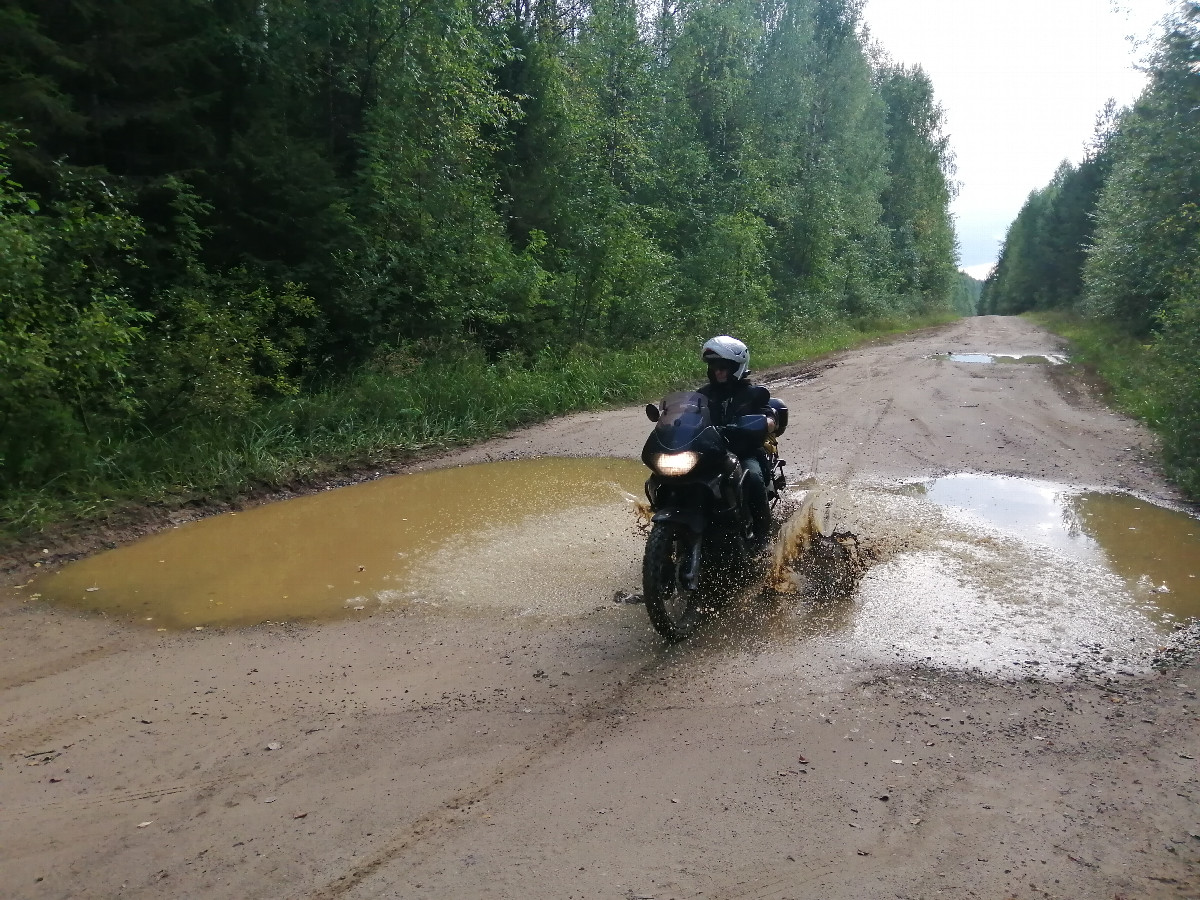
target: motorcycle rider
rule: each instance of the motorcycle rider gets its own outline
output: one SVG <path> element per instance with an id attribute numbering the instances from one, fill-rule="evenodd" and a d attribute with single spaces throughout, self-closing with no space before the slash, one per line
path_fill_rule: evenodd
<path id="1" fill-rule="evenodd" d="M 777 425 L 773 409 L 767 405 L 770 393 L 751 382 L 748 368 L 749 350 L 743 342 L 726 334 L 711 339 L 703 345 L 701 356 L 708 368 L 708 382 L 696 390 L 708 399 L 711 414 L 715 425 L 722 426 L 733 423 L 739 416 L 763 414 L 767 417 L 768 434 L 774 434 Z M 766 484 L 770 474 L 763 447 L 736 446 L 732 448 L 747 469 L 743 485 L 752 519 L 756 543 L 763 546 L 769 537 L 771 516 Z"/>

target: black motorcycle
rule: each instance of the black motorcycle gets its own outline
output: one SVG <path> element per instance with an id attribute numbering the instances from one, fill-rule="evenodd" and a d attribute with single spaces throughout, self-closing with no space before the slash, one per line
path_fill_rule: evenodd
<path id="1" fill-rule="evenodd" d="M 773 508 L 785 486 L 782 461 L 778 459 L 775 441 L 769 434 L 766 415 L 748 415 L 720 428 L 714 425 L 707 397 L 697 392 L 680 392 L 665 397 L 660 408 L 651 403 L 646 409 L 647 417 L 657 424 L 643 447 L 641 459 L 653 472 L 644 487 L 653 515 L 643 563 L 643 591 L 646 608 L 655 629 L 671 642 L 686 638 L 745 571 L 755 551 L 765 545 L 769 535 L 756 534 L 743 485 L 747 472 L 740 458 L 761 453 L 769 503 Z M 756 408 L 772 407 L 778 436 L 787 426 L 787 407 L 770 397 L 766 388 L 756 387 L 763 394 Z"/>

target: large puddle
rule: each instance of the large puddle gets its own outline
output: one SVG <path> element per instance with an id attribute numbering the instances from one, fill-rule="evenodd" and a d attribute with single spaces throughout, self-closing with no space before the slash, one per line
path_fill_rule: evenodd
<path id="1" fill-rule="evenodd" d="M 1146 612 L 1161 621 L 1200 616 L 1200 520 L 1126 494 L 1081 491 L 1052 483 L 985 475 L 957 475 L 911 485 L 910 491 L 921 494 L 943 507 L 964 511 L 1028 541 L 1049 548 L 1090 565 L 1107 569 L 1123 579 L 1126 588 Z"/>
<path id="2" fill-rule="evenodd" d="M 762 642 L 792 647 L 816 640 L 848 656 L 1006 674 L 1060 677 L 1071 672 L 1138 673 L 1149 669 L 1184 623 L 1200 615 L 1200 520 L 1128 495 L 1100 493 L 1052 483 L 988 475 L 958 475 L 898 484 L 817 485 L 795 493 L 785 506 L 802 510 L 784 525 L 776 547 L 785 547 L 815 521 L 826 534 L 857 536 L 851 557 L 860 562 L 849 598 L 804 590 L 805 577 L 779 584 L 765 565 L 760 586 L 731 602 L 703 643 L 713 646 Z M 163 629 L 360 616 L 413 606 L 491 610 L 503 615 L 578 616 L 603 606 L 649 623 L 640 607 L 614 606 L 611 598 L 639 591 L 644 538 L 630 501 L 640 494 L 646 470 L 636 461 L 604 459 L 541 459 L 487 464 L 396 476 L 190 524 L 69 566 L 25 586 L 26 597 L 122 617 Z"/>
<path id="3" fill-rule="evenodd" d="M 1057 484 L 997 476 L 959 475 L 896 486 L 822 486 L 839 519 L 829 526 L 857 534 L 874 562 L 851 599 L 840 604 L 802 603 L 790 615 L 770 617 L 767 640 L 822 634 L 860 655 L 1001 674 L 1060 677 L 1071 672 L 1141 673 L 1160 660 L 1184 622 L 1200 615 L 1200 520 L 1127 495 L 1092 492 Z"/>
<path id="4" fill-rule="evenodd" d="M 77 608 L 131 618 L 162 629 L 351 617 L 412 603 L 484 605 L 549 613 L 568 613 L 637 582 L 643 538 L 637 533 L 627 496 L 641 493 L 646 470 L 639 462 L 607 459 L 534 459 L 428 471 L 396 476 L 191 523 L 76 563 L 25 586 L 26 596 Z"/>

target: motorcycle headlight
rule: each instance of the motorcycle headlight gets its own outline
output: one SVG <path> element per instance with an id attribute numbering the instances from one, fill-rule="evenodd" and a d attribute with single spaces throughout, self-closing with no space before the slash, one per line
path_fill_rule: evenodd
<path id="1" fill-rule="evenodd" d="M 693 470 L 699 461 L 699 453 L 692 451 L 680 452 L 682 453 L 660 454 L 654 459 L 654 469 L 664 476 L 682 476 Z"/>

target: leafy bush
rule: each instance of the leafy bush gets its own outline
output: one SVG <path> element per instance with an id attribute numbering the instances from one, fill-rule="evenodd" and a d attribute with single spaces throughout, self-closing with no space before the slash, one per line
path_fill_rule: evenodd
<path id="1" fill-rule="evenodd" d="M 1169 302 L 1160 317 L 1161 332 L 1153 348 L 1158 377 L 1157 384 L 1163 408 L 1159 428 L 1163 442 L 1164 461 L 1175 476 L 1181 488 L 1191 497 L 1200 499 L 1200 277 L 1194 276 L 1176 297 Z"/>
<path id="2" fill-rule="evenodd" d="M 64 180 L 64 197 L 45 212 L 9 178 L 0 143 L 0 484 L 35 484 L 80 464 L 80 440 L 135 414 L 139 402 L 127 377 L 148 315 L 135 307 L 125 284 L 129 271 L 138 265 L 133 249 L 142 232 L 139 221 L 126 212 L 101 181 L 83 178 Z"/>
<path id="3" fill-rule="evenodd" d="M 154 270 L 143 260 L 155 257 L 155 243 L 121 196 L 95 175 L 59 170 L 52 202 L 44 209 L 11 178 L 0 142 L 0 489 L 35 486 L 56 480 L 73 483 L 104 454 L 99 448 L 122 442 L 127 434 L 152 426 L 160 429 L 193 419 L 246 415 L 266 397 L 292 395 L 298 391 L 298 360 L 309 338 L 302 324 L 315 315 L 314 302 L 291 283 L 275 288 L 242 269 L 220 275 L 207 271 L 197 258 L 202 232 L 195 220 L 204 210 L 184 184 L 167 184 L 174 197 L 176 231 L 168 260 L 156 259 Z"/>

